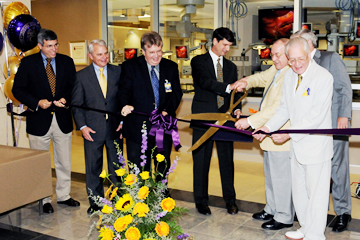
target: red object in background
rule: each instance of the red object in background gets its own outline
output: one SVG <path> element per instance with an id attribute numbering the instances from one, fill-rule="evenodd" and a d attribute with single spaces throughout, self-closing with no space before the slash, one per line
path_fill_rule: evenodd
<path id="1" fill-rule="evenodd" d="M 266 49 L 261 49 L 260 54 L 260 59 L 271 59 L 270 55 L 271 51 L 270 48 L 264 48 Z"/>
<path id="2" fill-rule="evenodd" d="M 184 58 L 184 59 L 188 58 L 187 47 L 188 46 L 176 46 L 176 54 L 177 58 Z"/>
<path id="3" fill-rule="evenodd" d="M 358 46 L 356 45 L 345 45 L 343 46 L 344 56 L 358 56 Z"/>
<path id="4" fill-rule="evenodd" d="M 292 27 L 294 15 L 293 9 L 268 9 L 264 10 L 259 10 L 259 40 L 264 38 L 268 39 L 270 38 L 275 39 L 282 38 L 286 38 L 290 37 L 292 31 Z"/>
<path id="5" fill-rule="evenodd" d="M 133 48 L 126 48 L 124 49 L 125 55 L 125 59 L 128 60 L 133 58 L 137 56 L 137 49 Z"/>
<path id="6" fill-rule="evenodd" d="M 359 38 L 360 38 L 360 22 L 357 22 L 357 30 L 356 37 Z"/>
<path id="7" fill-rule="evenodd" d="M 308 25 L 302 25 L 302 28 L 300 29 L 309 29 Z"/>

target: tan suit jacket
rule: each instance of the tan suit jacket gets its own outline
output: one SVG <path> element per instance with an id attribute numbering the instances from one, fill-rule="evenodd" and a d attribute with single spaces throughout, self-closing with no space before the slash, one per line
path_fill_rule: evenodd
<path id="1" fill-rule="evenodd" d="M 258 112 L 250 116 L 249 119 L 251 124 L 254 128 L 258 128 L 264 125 L 275 113 L 277 108 L 280 104 L 282 93 L 283 82 L 285 73 L 289 68 L 287 65 L 276 78 L 272 86 L 263 100 L 261 106 L 261 111 Z M 264 87 L 264 95 L 271 83 L 277 71 L 274 65 L 272 67 L 265 71 L 249 76 L 247 80 L 248 84 L 247 89 L 254 87 Z M 290 141 L 286 141 L 285 143 L 281 144 L 275 144 L 270 137 L 266 137 L 260 144 L 261 149 L 268 151 L 290 151 Z M 290 127 L 290 123 L 288 120 L 285 125 L 280 129 L 287 129 Z"/>

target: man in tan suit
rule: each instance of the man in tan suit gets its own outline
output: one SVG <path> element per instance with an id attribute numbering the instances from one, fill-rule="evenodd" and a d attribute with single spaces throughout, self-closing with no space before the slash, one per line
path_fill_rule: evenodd
<path id="1" fill-rule="evenodd" d="M 261 149 L 264 150 L 264 162 L 265 184 L 266 199 L 267 203 L 264 209 L 260 212 L 253 215 L 253 218 L 260 220 L 270 220 L 262 224 L 262 228 L 272 230 L 278 230 L 287 227 L 292 227 L 294 214 L 291 193 L 291 173 L 289 157 L 290 143 L 289 141 L 282 144 L 274 144 L 270 137 L 266 137 L 260 144 Z M 285 72 L 289 69 L 288 64 L 288 60 L 285 53 L 285 46 L 289 40 L 287 39 L 280 39 L 274 43 L 271 49 L 271 55 L 274 65 L 267 70 L 247 77 L 240 80 L 240 84 L 237 90 L 241 92 L 244 88 L 249 89 L 253 87 L 265 87 L 264 95 L 260 105 L 260 110 L 256 113 L 247 118 L 243 118 L 237 121 L 235 125 L 238 129 L 246 129 L 251 126 L 254 129 L 262 126 L 274 115 L 277 108 L 279 106 L 282 95 L 282 88 Z M 291 125 L 287 122 L 282 129 L 286 129 Z"/>

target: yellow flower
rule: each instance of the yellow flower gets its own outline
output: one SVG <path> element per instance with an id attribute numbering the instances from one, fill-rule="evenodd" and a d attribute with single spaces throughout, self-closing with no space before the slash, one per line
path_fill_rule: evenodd
<path id="1" fill-rule="evenodd" d="M 112 200 L 117 194 L 118 187 L 117 187 L 115 188 L 114 188 L 110 197 L 110 200 Z"/>
<path id="2" fill-rule="evenodd" d="M 121 232 L 126 229 L 129 224 L 133 221 L 133 217 L 129 214 L 129 215 L 124 216 L 117 219 L 114 224 L 114 227 L 117 232 Z"/>
<path id="3" fill-rule="evenodd" d="M 124 175 L 126 173 L 126 169 L 125 168 L 121 168 L 117 170 L 115 170 L 115 173 L 118 175 L 116 176 L 120 176 L 120 177 Z"/>
<path id="4" fill-rule="evenodd" d="M 112 184 L 108 189 L 105 194 L 105 197 L 106 199 L 109 194 L 113 186 Z"/>
<path id="5" fill-rule="evenodd" d="M 136 181 L 137 183 L 137 176 L 134 174 L 129 174 L 125 179 L 125 184 L 127 185 L 131 185 L 135 183 Z"/>
<path id="6" fill-rule="evenodd" d="M 134 201 L 130 194 L 124 194 L 117 202 L 115 205 L 115 208 L 118 210 L 125 212 L 130 210 L 134 203 Z"/>
<path id="7" fill-rule="evenodd" d="M 164 211 L 170 212 L 174 209 L 175 205 L 175 201 L 171 198 L 170 197 L 163 199 L 161 203 L 161 206 Z"/>
<path id="8" fill-rule="evenodd" d="M 108 214 L 112 212 L 113 210 L 113 208 L 108 206 L 109 205 L 104 205 L 104 206 L 101 211 L 106 214 Z"/>
<path id="9" fill-rule="evenodd" d="M 127 240 L 139 240 L 141 236 L 140 231 L 135 227 L 131 227 L 125 232 L 125 236 Z"/>
<path id="10" fill-rule="evenodd" d="M 147 204 L 139 202 L 140 203 L 137 203 L 134 207 L 133 211 L 133 215 L 139 214 L 137 215 L 140 217 L 145 217 L 148 212 L 149 214 L 149 209 L 147 205 Z"/>
<path id="11" fill-rule="evenodd" d="M 114 238 L 114 234 L 112 230 L 111 229 L 106 227 L 105 225 L 103 228 L 101 228 L 99 232 L 100 232 L 99 237 L 101 237 L 100 240 L 112 240 Z"/>
<path id="12" fill-rule="evenodd" d="M 105 178 L 107 174 L 105 170 L 103 170 L 99 176 L 99 177 L 104 178 Z"/>
<path id="13" fill-rule="evenodd" d="M 165 158 L 164 155 L 160 154 L 157 154 L 156 157 L 157 161 L 160 162 L 164 161 Z"/>
<path id="14" fill-rule="evenodd" d="M 96 229 L 100 229 L 101 223 L 101 222 L 103 215 L 100 215 L 99 218 L 98 223 L 96 227 L 98 228 Z"/>
<path id="15" fill-rule="evenodd" d="M 139 174 L 143 180 L 147 180 L 149 177 L 149 172 L 147 171 L 143 171 L 143 172 Z"/>
<path id="16" fill-rule="evenodd" d="M 139 199 L 143 200 L 146 199 L 149 193 L 149 188 L 146 186 L 144 186 L 140 188 L 138 194 Z"/>
<path id="17" fill-rule="evenodd" d="M 162 221 L 161 222 L 156 224 L 155 230 L 158 235 L 158 236 L 162 237 L 163 236 L 167 236 L 169 233 L 169 227 L 167 223 Z"/>

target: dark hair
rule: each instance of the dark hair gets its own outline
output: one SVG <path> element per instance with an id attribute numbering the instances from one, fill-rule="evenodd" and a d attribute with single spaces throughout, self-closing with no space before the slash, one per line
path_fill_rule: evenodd
<path id="1" fill-rule="evenodd" d="M 212 39 L 216 38 L 218 42 L 222 40 L 225 39 L 230 42 L 234 43 L 235 41 L 234 33 L 229 29 L 227 28 L 222 27 L 215 29 L 213 33 Z"/>
<path id="2" fill-rule="evenodd" d="M 149 48 L 154 45 L 163 47 L 161 46 L 163 45 L 161 36 L 156 32 L 153 31 L 153 32 L 146 33 L 142 35 L 141 40 L 141 47 L 145 52 L 145 46 Z"/>
<path id="3" fill-rule="evenodd" d="M 37 42 L 41 44 L 43 47 L 44 41 L 45 40 L 47 41 L 52 40 L 57 40 L 57 36 L 55 32 L 51 30 L 45 29 L 41 29 L 37 36 Z"/>

